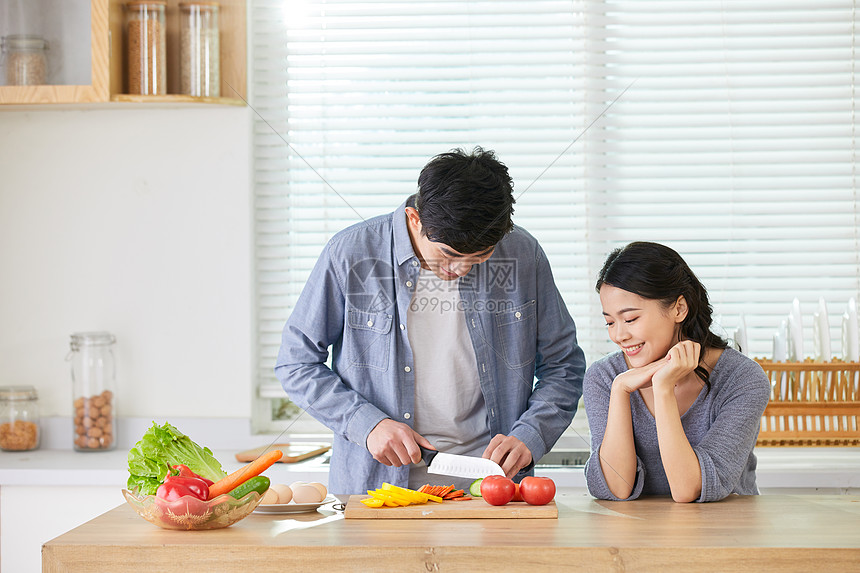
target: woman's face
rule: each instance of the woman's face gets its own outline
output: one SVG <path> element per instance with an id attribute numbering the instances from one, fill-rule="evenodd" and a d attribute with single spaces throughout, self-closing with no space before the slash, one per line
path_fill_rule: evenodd
<path id="1" fill-rule="evenodd" d="M 680 324 L 687 315 L 687 305 L 682 295 L 668 308 L 664 307 L 662 302 L 646 298 L 610 285 L 605 284 L 600 287 L 599 295 L 608 332 L 610 339 L 621 348 L 630 367 L 639 367 L 649 364 L 666 356 L 670 348 L 679 341 Z"/>

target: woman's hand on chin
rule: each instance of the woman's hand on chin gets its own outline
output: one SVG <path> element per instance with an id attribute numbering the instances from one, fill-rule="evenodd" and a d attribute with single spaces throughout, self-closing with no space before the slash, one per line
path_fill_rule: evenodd
<path id="1" fill-rule="evenodd" d="M 617 388 L 629 394 L 630 394 L 642 388 L 646 388 L 652 386 L 652 377 L 659 371 L 668 365 L 668 356 L 644 366 L 629 369 L 615 377 L 613 384 L 613 389 Z"/>
<path id="2" fill-rule="evenodd" d="M 652 385 L 657 388 L 675 391 L 674 387 L 680 384 L 698 366 L 701 352 L 701 344 L 688 340 L 683 340 L 671 348 L 665 359 L 665 364 L 652 375 Z"/>

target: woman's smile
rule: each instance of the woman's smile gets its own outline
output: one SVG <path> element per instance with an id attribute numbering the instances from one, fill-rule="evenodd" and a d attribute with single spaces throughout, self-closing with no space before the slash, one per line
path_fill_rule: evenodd
<path id="1" fill-rule="evenodd" d="M 628 356 L 633 356 L 637 355 L 644 345 L 644 343 L 640 343 L 632 346 L 622 346 L 624 353 Z"/>

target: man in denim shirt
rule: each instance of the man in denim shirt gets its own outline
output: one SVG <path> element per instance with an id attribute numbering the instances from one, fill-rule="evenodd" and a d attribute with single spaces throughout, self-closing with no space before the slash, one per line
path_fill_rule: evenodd
<path id="1" fill-rule="evenodd" d="M 442 476 L 428 479 L 418 446 L 459 454 L 482 456 L 500 464 L 507 475 L 519 481 L 551 447 L 572 421 L 581 394 L 585 360 L 576 340 L 575 326 L 556 287 L 546 256 L 534 237 L 511 223 L 514 199 L 508 169 L 489 152 L 477 148 L 470 154 L 457 150 L 434 157 L 419 174 L 418 191 L 392 213 L 367 220 L 339 232 L 327 243 L 284 329 L 275 371 L 291 400 L 334 431 L 328 489 L 337 494 L 359 494 L 387 483 L 413 487 L 429 482 L 464 485 L 469 483 Z M 325 366 L 332 347 L 332 368 Z"/>

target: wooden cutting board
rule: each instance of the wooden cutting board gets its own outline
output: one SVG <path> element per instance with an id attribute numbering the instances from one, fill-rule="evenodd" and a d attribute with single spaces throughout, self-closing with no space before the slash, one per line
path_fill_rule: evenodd
<path id="1" fill-rule="evenodd" d="M 285 463 L 295 463 L 323 453 L 330 449 L 330 444 L 324 443 L 288 443 L 265 445 L 238 453 L 234 456 L 238 462 L 247 463 L 251 462 L 265 452 L 278 449 L 282 451 L 283 455 L 279 461 Z"/>
<path id="2" fill-rule="evenodd" d="M 473 519 L 498 518 L 502 519 L 521 518 L 537 518 L 558 519 L 558 511 L 555 501 L 543 506 L 530 505 L 524 502 L 513 502 L 500 506 L 492 506 L 481 498 L 475 498 L 464 501 L 447 501 L 440 503 L 429 502 L 425 504 L 395 507 L 369 508 L 359 501 L 370 496 L 364 495 L 351 495 L 347 504 L 343 515 L 347 519 Z"/>

